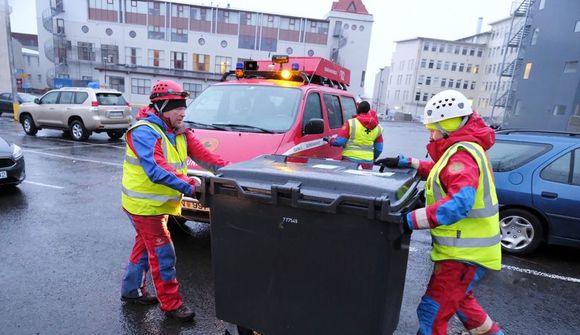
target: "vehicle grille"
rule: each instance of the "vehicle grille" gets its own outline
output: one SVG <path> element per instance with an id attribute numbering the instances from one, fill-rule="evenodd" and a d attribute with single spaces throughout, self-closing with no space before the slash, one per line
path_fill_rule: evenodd
<path id="1" fill-rule="evenodd" d="M 6 158 L 0 158 L 0 168 L 6 168 L 11 167 L 16 164 L 15 163 L 14 160 Z"/>

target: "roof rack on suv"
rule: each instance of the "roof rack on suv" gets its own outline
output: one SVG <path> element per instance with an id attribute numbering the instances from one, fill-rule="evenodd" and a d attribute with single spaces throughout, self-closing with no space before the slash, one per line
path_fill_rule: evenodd
<path id="1" fill-rule="evenodd" d="M 502 130 L 498 130 L 495 132 L 501 134 L 522 133 L 540 134 L 555 135 L 569 136 L 573 137 L 580 136 L 580 133 L 575 132 L 559 131 L 546 130 L 528 129 L 500 129 Z"/>

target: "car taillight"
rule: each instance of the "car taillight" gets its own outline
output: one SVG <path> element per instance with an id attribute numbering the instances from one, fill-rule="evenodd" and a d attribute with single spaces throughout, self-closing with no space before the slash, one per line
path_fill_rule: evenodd
<path id="1" fill-rule="evenodd" d="M 92 107 L 98 107 L 99 105 L 98 101 L 92 101 L 91 104 Z"/>

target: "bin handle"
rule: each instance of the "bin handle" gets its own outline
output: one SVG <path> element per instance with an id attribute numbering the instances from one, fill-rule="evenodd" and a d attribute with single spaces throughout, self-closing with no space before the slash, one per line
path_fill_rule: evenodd
<path id="1" fill-rule="evenodd" d="M 216 177 L 212 177 L 210 184 L 210 194 L 218 194 L 221 188 L 225 186 L 229 186 L 230 188 L 234 188 L 238 194 L 245 198 L 259 200 L 259 201 L 271 203 L 271 195 L 261 194 L 245 190 L 238 184 L 235 180 L 231 179 Z"/>

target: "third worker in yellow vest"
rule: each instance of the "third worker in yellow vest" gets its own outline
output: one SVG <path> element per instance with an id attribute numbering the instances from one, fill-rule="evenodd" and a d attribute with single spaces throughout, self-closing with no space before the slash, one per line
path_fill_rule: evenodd
<path id="1" fill-rule="evenodd" d="M 370 109 L 370 103 L 363 101 L 357 106 L 357 115 L 351 119 L 344 123 L 336 138 L 325 138 L 331 145 L 343 147 L 343 160 L 346 160 L 358 163 L 363 169 L 372 169 L 374 160 L 379 157 L 383 149 L 383 129 L 380 125 L 375 112 Z"/>
<path id="2" fill-rule="evenodd" d="M 495 143 L 495 134 L 472 109 L 469 101 L 462 93 L 448 89 L 435 95 L 425 105 L 423 122 L 430 133 L 430 142 L 427 146 L 428 153 L 434 162 L 401 156 L 380 159 L 375 162 L 390 167 L 414 167 L 426 180 L 425 189 L 426 205 L 403 216 L 405 229 L 430 229 L 433 243 L 432 258 L 435 264 L 426 292 L 417 309 L 419 324 L 418 334 L 425 335 L 431 334 L 446 335 L 449 320 L 455 313 L 471 334 L 503 335 L 504 333 L 479 304 L 473 294 L 474 286 L 484 275 L 487 270 L 501 270 L 501 252 L 498 213 L 498 203 L 492 171 L 486 151 Z"/>

